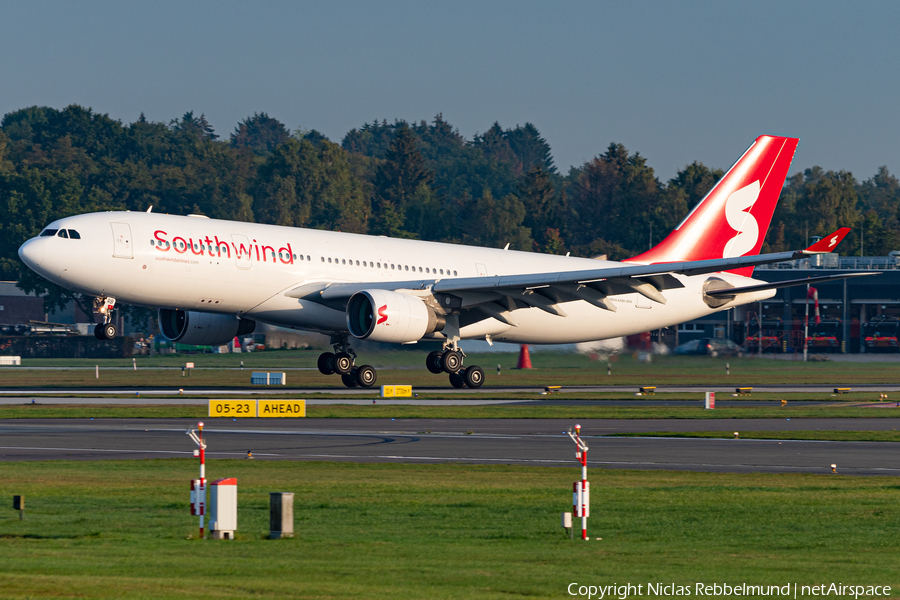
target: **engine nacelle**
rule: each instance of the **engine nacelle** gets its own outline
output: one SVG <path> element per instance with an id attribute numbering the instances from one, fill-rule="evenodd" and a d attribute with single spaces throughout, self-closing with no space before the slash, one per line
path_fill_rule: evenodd
<path id="1" fill-rule="evenodd" d="M 347 307 L 346 318 L 349 331 L 356 338 L 378 342 L 401 343 L 418 341 L 426 334 L 442 330 L 446 323 L 444 316 L 436 313 L 434 309 L 417 297 L 386 290 L 373 289 L 357 292 L 351 297 Z"/>
<path id="2" fill-rule="evenodd" d="M 167 340 L 192 345 L 222 345 L 227 343 L 237 336 L 249 334 L 254 331 L 256 324 L 254 320 L 234 318 L 235 316 L 196 311 L 186 311 L 175 309 L 160 309 L 158 314 L 160 332 Z"/>

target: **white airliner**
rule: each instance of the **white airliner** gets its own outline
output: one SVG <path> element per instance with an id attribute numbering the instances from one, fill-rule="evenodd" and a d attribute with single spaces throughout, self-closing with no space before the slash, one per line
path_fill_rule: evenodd
<path id="1" fill-rule="evenodd" d="M 357 366 L 350 338 L 405 344 L 426 340 L 442 340 L 443 351 L 429 353 L 425 364 L 432 373 L 448 373 L 453 387 L 480 387 L 485 379 L 481 367 L 466 366 L 457 342 L 466 339 L 541 344 L 574 343 L 627 335 L 677 324 L 739 305 L 772 297 L 776 288 L 850 276 L 840 275 L 771 284 L 750 278 L 754 266 L 831 251 L 849 230 L 842 229 L 805 250 L 758 255 L 798 141 L 793 138 L 761 136 L 664 241 L 642 255 L 618 262 L 209 219 L 200 215 L 176 216 L 149 212 L 104 212 L 67 217 L 54 221 L 37 237 L 22 244 L 18 253 L 26 265 L 53 283 L 95 297 L 95 309 L 105 320 L 94 330 L 98 338 L 110 339 L 118 333 L 111 317 L 116 301 L 159 308 L 160 331 L 167 339 L 187 344 L 216 345 L 253 331 L 256 322 L 329 334 L 335 351 L 321 354 L 318 364 L 322 374 L 340 373 L 345 386 L 373 386 L 378 376 L 370 365 Z"/>

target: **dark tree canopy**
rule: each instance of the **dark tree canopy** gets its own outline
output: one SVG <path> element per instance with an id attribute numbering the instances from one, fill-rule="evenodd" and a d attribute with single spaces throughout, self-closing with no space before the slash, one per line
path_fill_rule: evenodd
<path id="1" fill-rule="evenodd" d="M 0 122 L 0 278 L 19 281 L 28 289 L 51 290 L 48 302 L 63 302 L 72 295 L 37 277 L 18 260 L 17 247 L 57 217 L 95 211 L 148 209 L 175 214 L 202 213 L 210 217 L 501 247 L 509 243 L 511 249 L 623 259 L 644 251 L 671 231 L 724 174 L 697 162 L 689 163 L 668 182 L 661 183 L 642 155 L 614 142 L 592 159 L 560 176 L 554 165 L 550 147 L 532 123 L 505 128 L 498 121 L 469 141 L 439 113 L 431 121 L 376 120 L 349 131 L 338 146 L 316 129 L 290 131 L 277 120 L 260 111 L 238 123 L 227 141 L 219 139 L 203 114 L 192 111 L 167 123 L 150 121 L 142 114 L 129 125 L 86 107 L 72 105 L 61 109 L 34 106 L 7 113 Z M 881 254 L 900 249 L 900 181 L 884 167 L 862 183 L 847 171 L 826 171 L 816 166 L 788 178 L 765 242 L 765 250 L 802 249 L 813 235 L 824 235 L 841 225 L 855 228 L 839 249 L 844 254 Z"/>
<path id="2" fill-rule="evenodd" d="M 400 126 L 386 152 L 384 160 L 377 169 L 374 180 L 373 217 L 375 232 L 383 235 L 394 236 L 409 236 L 412 232 L 407 231 L 405 214 L 407 210 L 429 185 L 433 175 L 425 165 L 425 161 L 417 146 L 417 140 L 409 127 L 404 124 Z"/>
<path id="3" fill-rule="evenodd" d="M 230 136 L 230 144 L 236 148 L 247 148 L 261 152 L 272 152 L 280 145 L 288 141 L 290 134 L 287 129 L 282 123 L 264 113 L 257 113 L 241 121 Z"/>
<path id="4" fill-rule="evenodd" d="M 198 137 L 214 140 L 220 137 L 215 134 L 213 129 L 206 119 L 204 114 L 194 118 L 193 111 L 185 113 L 180 121 L 176 119 L 171 122 L 171 125 L 174 130 L 192 135 Z"/>

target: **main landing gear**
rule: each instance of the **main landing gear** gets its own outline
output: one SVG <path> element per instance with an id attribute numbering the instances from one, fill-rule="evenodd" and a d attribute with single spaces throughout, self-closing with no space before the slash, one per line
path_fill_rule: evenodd
<path id="1" fill-rule="evenodd" d="M 357 356 L 353 349 L 349 347 L 347 335 L 331 336 L 335 352 L 325 352 L 320 355 L 317 362 L 318 369 L 323 375 L 339 374 L 344 385 L 349 388 L 357 387 L 372 388 L 377 380 L 376 370 L 370 365 L 355 366 Z"/>
<path id="2" fill-rule="evenodd" d="M 96 297 L 93 302 L 93 312 L 102 316 L 103 322 L 96 325 L 94 329 L 94 334 L 97 339 L 102 340 L 111 340 L 115 338 L 118 332 L 116 326 L 113 322 L 113 313 L 116 299 L 111 297 Z"/>
<path id="3" fill-rule="evenodd" d="M 454 344 L 445 348 L 443 351 L 436 351 L 429 353 L 426 359 L 426 365 L 429 371 L 435 374 L 448 373 L 451 385 L 455 388 L 469 387 L 474 388 L 480 388 L 484 382 L 484 370 L 475 364 L 465 369 L 463 365 L 465 354 Z"/>

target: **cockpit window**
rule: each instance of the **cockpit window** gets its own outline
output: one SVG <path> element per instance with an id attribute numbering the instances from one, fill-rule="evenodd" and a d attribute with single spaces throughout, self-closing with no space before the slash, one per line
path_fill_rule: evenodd
<path id="1" fill-rule="evenodd" d="M 58 233 L 58 237 L 64 238 L 68 238 L 68 235 L 67 230 L 63 229 L 60 229 Z"/>
<path id="2" fill-rule="evenodd" d="M 70 240 L 71 239 L 81 239 L 81 237 L 79 233 L 75 230 L 69 229 L 71 230 L 68 230 Z"/>
<path id="3" fill-rule="evenodd" d="M 40 237 L 48 237 L 55 236 L 59 230 L 55 229 L 45 229 L 40 235 Z"/>

